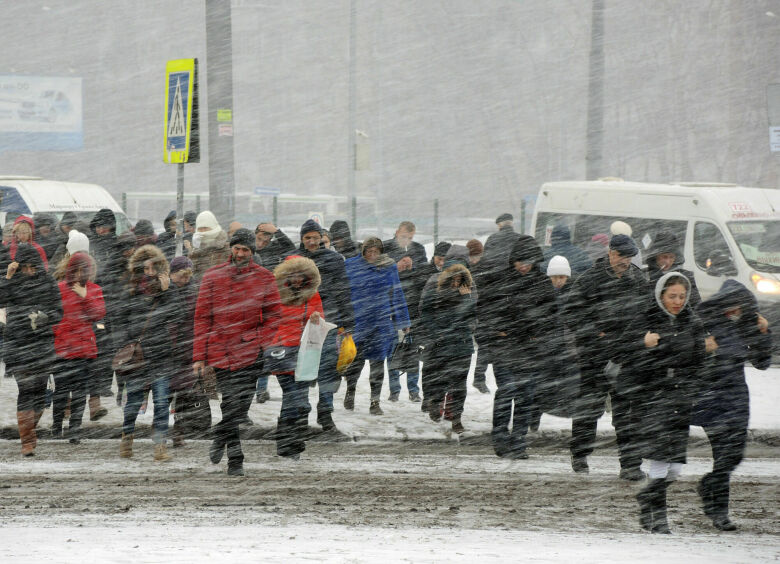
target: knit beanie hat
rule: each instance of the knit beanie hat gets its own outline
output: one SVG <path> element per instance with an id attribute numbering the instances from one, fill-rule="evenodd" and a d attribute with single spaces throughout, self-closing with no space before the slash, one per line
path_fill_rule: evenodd
<path id="1" fill-rule="evenodd" d="M 550 259 L 547 269 L 547 276 L 563 275 L 571 278 L 571 270 L 570 265 L 567 259 L 559 254 Z"/>
<path id="2" fill-rule="evenodd" d="M 235 245 L 242 245 L 247 247 L 254 252 L 255 248 L 255 236 L 253 232 L 248 229 L 244 228 L 240 228 L 235 231 L 230 239 L 230 246 L 232 247 Z"/>
<path id="3" fill-rule="evenodd" d="M 320 225 L 312 219 L 308 219 L 302 224 L 300 232 L 300 236 L 302 239 L 304 235 L 308 233 L 313 232 L 321 233 L 322 229 Z"/>
<path id="4" fill-rule="evenodd" d="M 170 273 L 172 274 L 178 271 L 188 269 L 193 269 L 193 265 L 192 261 L 188 258 L 184 256 L 178 256 L 173 259 L 170 264 Z"/>
<path id="5" fill-rule="evenodd" d="M 610 231 L 612 235 L 625 235 L 629 237 L 632 235 L 632 229 L 628 223 L 621 221 L 614 221 L 610 227 Z"/>
<path id="6" fill-rule="evenodd" d="M 481 241 L 477 239 L 470 239 L 466 244 L 468 251 L 469 256 L 478 256 L 483 254 L 484 247 Z"/>
<path id="7" fill-rule="evenodd" d="M 452 243 L 442 241 L 436 244 L 433 255 L 435 257 L 445 257 L 452 246 Z"/>
<path id="8" fill-rule="evenodd" d="M 66 244 L 67 251 L 71 256 L 80 251 L 88 253 L 89 251 L 89 240 L 86 235 L 74 229 L 72 229 L 68 234 L 68 240 Z"/>

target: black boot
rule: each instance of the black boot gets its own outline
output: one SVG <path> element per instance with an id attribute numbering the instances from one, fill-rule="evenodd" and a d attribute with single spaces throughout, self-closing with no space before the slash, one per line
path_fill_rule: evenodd
<path id="1" fill-rule="evenodd" d="M 302 425 L 296 420 L 288 420 L 279 418 L 277 425 L 276 442 L 278 456 L 297 458 L 305 449 L 305 443 L 300 437 Z"/>
<path id="2" fill-rule="evenodd" d="M 711 484 L 713 475 L 710 473 L 702 477 L 697 487 L 697 492 L 701 498 L 702 502 L 703 510 L 706 516 L 713 520 L 715 513 L 715 511 L 712 488 Z"/>
<path id="3" fill-rule="evenodd" d="M 713 474 L 710 485 L 712 500 L 713 513 L 710 517 L 716 529 L 723 531 L 733 531 L 738 528 L 730 519 L 728 515 L 728 511 L 730 492 L 730 476 L 727 472 L 720 474 Z"/>
<path id="4" fill-rule="evenodd" d="M 639 504 L 640 510 L 640 524 L 643 529 L 649 532 L 652 532 L 653 522 L 653 496 L 655 495 L 651 486 L 652 482 L 637 493 L 636 498 Z"/>
<path id="5" fill-rule="evenodd" d="M 660 482 L 657 486 L 657 492 L 654 501 L 652 513 L 653 513 L 653 519 L 652 532 L 659 534 L 672 534 L 668 524 L 667 515 L 667 498 L 666 494 L 669 483 L 664 479 L 656 480 Z"/>
<path id="6" fill-rule="evenodd" d="M 318 424 L 322 427 L 323 432 L 335 431 L 336 427 L 334 422 L 332 418 L 332 414 L 329 412 L 323 412 L 318 414 L 317 419 Z"/>
<path id="7" fill-rule="evenodd" d="M 209 449 L 209 458 L 213 464 L 217 464 L 221 461 L 225 451 L 226 444 L 226 440 L 223 434 L 216 429 L 214 429 L 214 437 Z"/>

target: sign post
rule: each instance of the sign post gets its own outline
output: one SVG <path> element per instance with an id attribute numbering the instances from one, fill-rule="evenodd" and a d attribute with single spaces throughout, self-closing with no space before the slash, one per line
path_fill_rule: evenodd
<path id="1" fill-rule="evenodd" d="M 197 59 L 181 59 L 168 61 L 166 68 L 165 106 L 164 127 L 164 162 L 178 165 L 177 169 L 177 212 L 176 257 L 183 254 L 182 244 L 183 222 L 184 164 L 190 162 L 199 162 L 200 154 L 199 139 Z"/>

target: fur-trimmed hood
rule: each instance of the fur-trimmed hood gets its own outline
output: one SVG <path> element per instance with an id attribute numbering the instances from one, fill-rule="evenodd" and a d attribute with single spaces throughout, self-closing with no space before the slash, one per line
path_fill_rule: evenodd
<path id="1" fill-rule="evenodd" d="M 321 282 L 321 277 L 318 269 L 313 260 L 293 254 L 276 267 L 273 272 L 279 292 L 282 305 L 299 305 L 308 302 L 318 290 Z M 297 274 L 302 274 L 305 278 L 301 290 L 297 292 L 290 286 L 289 281 L 292 276 Z"/>
<path id="2" fill-rule="evenodd" d="M 169 264 L 162 251 L 156 245 L 143 245 L 137 249 L 130 258 L 128 262 L 129 278 L 129 287 L 134 291 L 144 276 L 144 263 L 148 260 L 152 260 L 157 274 L 169 274 Z"/>
<path id="3" fill-rule="evenodd" d="M 439 275 L 437 279 L 437 290 L 441 291 L 450 287 L 450 283 L 455 276 L 460 276 L 461 278 L 460 286 L 465 286 L 471 288 L 473 284 L 473 280 L 470 272 L 467 267 L 459 263 L 455 263 L 445 268 Z"/>

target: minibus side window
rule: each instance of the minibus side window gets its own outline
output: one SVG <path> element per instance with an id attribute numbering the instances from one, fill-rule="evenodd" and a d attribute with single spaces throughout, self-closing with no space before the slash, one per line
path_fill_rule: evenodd
<path id="1" fill-rule="evenodd" d="M 696 222 L 694 228 L 693 252 L 696 265 L 706 271 L 710 265 L 710 259 L 716 255 L 723 255 L 730 256 L 730 251 L 725 239 L 720 230 L 715 224 L 704 222 Z"/>

